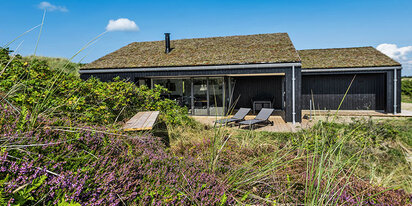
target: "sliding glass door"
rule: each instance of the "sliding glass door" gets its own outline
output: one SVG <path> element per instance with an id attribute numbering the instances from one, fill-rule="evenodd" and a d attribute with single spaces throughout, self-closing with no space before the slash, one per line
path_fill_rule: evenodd
<path id="1" fill-rule="evenodd" d="M 194 115 L 209 115 L 208 112 L 209 103 L 208 100 L 208 83 L 206 78 L 194 78 L 193 81 L 193 92 L 194 98 L 193 96 L 194 102 Z"/>
<path id="2" fill-rule="evenodd" d="M 195 77 L 197 78 L 175 79 L 171 79 L 159 78 L 153 79 L 153 84 L 160 85 L 168 89 L 169 93 L 162 94 L 163 97 L 175 100 L 178 105 L 182 106 L 186 106 L 188 109 L 190 114 L 197 115 L 206 115 L 219 116 L 224 115 L 225 109 L 225 104 L 227 104 L 227 94 L 224 78 L 222 77 Z"/>
<path id="3" fill-rule="evenodd" d="M 224 83 L 224 78 L 218 77 L 213 77 L 209 78 L 208 77 L 209 85 L 209 115 L 216 116 L 220 116 L 224 115 L 224 100 L 226 99 L 224 89 L 225 84 Z"/>
<path id="4" fill-rule="evenodd" d="M 191 108 L 191 80 L 189 79 L 153 79 L 153 84 L 161 85 L 162 86 L 169 90 L 168 91 L 167 93 L 162 94 L 162 97 L 174 100 L 178 105 L 183 107 L 186 106 L 189 110 L 190 115 L 192 113 Z"/>

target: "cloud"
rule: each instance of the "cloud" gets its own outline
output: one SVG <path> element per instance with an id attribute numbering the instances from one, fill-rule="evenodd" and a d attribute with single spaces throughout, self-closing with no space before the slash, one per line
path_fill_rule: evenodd
<path id="1" fill-rule="evenodd" d="M 378 50 L 392 58 L 399 61 L 411 62 L 412 61 L 408 55 L 410 53 L 412 53 L 412 46 L 400 47 L 399 47 L 395 44 L 389 44 L 385 43 L 377 46 L 377 50 Z"/>
<path id="2" fill-rule="evenodd" d="M 105 29 L 108 31 L 139 31 L 139 28 L 134 21 L 130 20 L 126 18 L 120 18 L 116 20 L 109 20 L 109 22 Z"/>
<path id="3" fill-rule="evenodd" d="M 402 64 L 402 65 L 405 70 L 403 74 L 406 75 L 412 75 L 412 46 L 399 47 L 395 44 L 391 44 L 383 43 L 385 44 L 381 44 L 376 47 L 377 49 L 378 50 L 392 58 Z"/>
<path id="4" fill-rule="evenodd" d="M 68 12 L 68 9 L 64 6 L 60 6 L 54 5 L 49 2 L 44 1 L 42 2 L 38 5 L 38 8 L 43 9 L 45 9 L 49 11 L 53 11 Z"/>

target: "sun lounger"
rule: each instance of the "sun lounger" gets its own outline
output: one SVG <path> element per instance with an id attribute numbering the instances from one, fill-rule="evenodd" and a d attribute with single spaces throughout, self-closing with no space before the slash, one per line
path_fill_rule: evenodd
<path id="1" fill-rule="evenodd" d="M 269 120 L 270 115 L 273 113 L 274 109 L 262 108 L 262 109 L 254 119 L 242 121 L 239 122 L 239 129 L 241 125 L 249 125 L 250 128 L 253 128 L 253 125 L 260 124 L 271 124 L 273 127 L 273 122 Z"/>
<path id="2" fill-rule="evenodd" d="M 249 108 L 240 108 L 234 116 L 230 118 L 218 120 L 214 122 L 216 123 L 219 124 L 224 124 L 235 123 L 244 120 L 245 116 L 249 113 L 251 109 Z"/>

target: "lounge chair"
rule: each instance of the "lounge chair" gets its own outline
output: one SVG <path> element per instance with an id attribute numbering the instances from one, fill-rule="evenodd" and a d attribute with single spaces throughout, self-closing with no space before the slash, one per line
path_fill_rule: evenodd
<path id="1" fill-rule="evenodd" d="M 261 110 L 255 118 L 250 120 L 246 120 L 244 121 L 238 122 L 240 128 L 241 125 L 249 125 L 250 128 L 253 128 L 253 125 L 260 124 L 271 124 L 272 126 L 274 125 L 273 121 L 269 121 L 269 118 L 272 113 L 273 113 L 274 109 L 264 108 L 261 109 Z"/>
<path id="2" fill-rule="evenodd" d="M 219 120 L 215 121 L 215 123 L 220 124 L 237 123 L 235 122 L 243 121 L 245 117 L 250 111 L 252 109 L 248 108 L 240 108 L 234 116 L 230 118 L 224 119 Z"/>

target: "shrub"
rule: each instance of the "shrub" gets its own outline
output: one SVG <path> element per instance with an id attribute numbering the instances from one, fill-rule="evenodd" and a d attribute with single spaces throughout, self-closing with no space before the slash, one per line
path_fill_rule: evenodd
<path id="1" fill-rule="evenodd" d="M 0 181 L 1 187 L 0 200 L 17 204 L 31 204 L 40 203 L 50 205 L 65 202 L 79 203 L 83 205 L 104 205 L 137 204 L 141 205 L 154 204 L 185 204 L 216 205 L 222 203 L 234 203 L 233 197 L 228 194 L 226 185 L 222 183 L 213 175 L 202 170 L 204 162 L 190 158 L 182 159 L 171 155 L 165 151 L 160 141 L 152 136 L 131 138 L 106 132 L 107 128 L 81 126 L 67 119 L 57 119 L 53 120 L 39 118 L 35 126 L 36 130 L 27 129 L 30 113 L 18 115 L 9 108 L 0 105 L 0 133 L 3 146 L 0 155 Z M 60 126 L 77 125 L 77 129 L 68 131 Z"/>
<path id="2" fill-rule="evenodd" d="M 21 56 L 15 56 L 9 65 L 10 58 L 8 49 L 0 49 L 0 65 L 5 71 L 0 77 L 0 92 L 6 94 L 6 99 L 19 106 L 24 107 L 33 112 L 32 116 L 36 118 L 39 115 L 67 117 L 85 122 L 104 124 L 113 123 L 118 120 L 129 118 L 138 111 L 153 110 L 160 110 L 168 123 L 175 124 L 181 124 L 188 120 L 187 115 L 187 109 L 179 107 L 171 100 L 165 99 L 161 99 L 160 94 L 168 91 L 158 85 L 154 89 L 150 89 L 144 86 L 138 87 L 132 83 L 118 78 L 111 82 L 102 82 L 95 78 L 91 78 L 86 81 L 84 81 L 72 73 L 66 73 L 50 69 L 46 62 L 35 59 L 29 62 L 25 61 Z"/>
<path id="3" fill-rule="evenodd" d="M 74 63 L 69 60 L 70 59 L 62 58 L 49 57 L 41 56 L 26 56 L 28 57 L 23 57 L 23 61 L 30 62 L 34 60 L 44 61 L 50 68 L 56 71 L 62 71 L 66 73 L 71 73 L 77 76 L 79 75 L 78 71 L 82 64 L 78 63 Z"/>
<path id="4" fill-rule="evenodd" d="M 402 94 L 406 95 L 410 97 L 412 97 L 412 79 L 408 78 L 409 79 L 404 78 L 406 79 L 402 79 L 402 87 L 401 85 L 402 90 Z"/>

